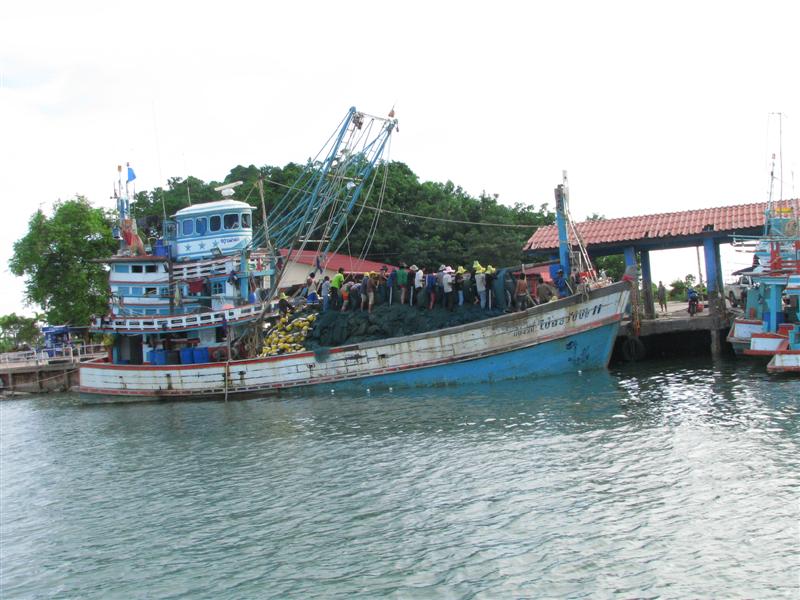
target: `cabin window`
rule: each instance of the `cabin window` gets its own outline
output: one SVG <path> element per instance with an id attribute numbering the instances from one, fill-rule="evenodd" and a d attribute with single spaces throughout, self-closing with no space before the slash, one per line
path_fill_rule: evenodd
<path id="1" fill-rule="evenodd" d="M 144 314 L 147 315 L 156 315 L 158 314 L 158 310 L 156 309 L 145 309 Z"/>
<path id="2" fill-rule="evenodd" d="M 204 235 L 207 230 L 207 217 L 201 217 L 196 219 L 195 226 L 196 231 L 198 235 Z"/>
<path id="3" fill-rule="evenodd" d="M 182 236 L 191 236 L 194 231 L 194 221 L 191 219 L 185 219 L 182 223 Z"/>
<path id="4" fill-rule="evenodd" d="M 126 296 L 130 294 L 130 288 L 126 286 L 120 286 L 116 288 L 116 294 L 119 296 Z"/>
<path id="5" fill-rule="evenodd" d="M 248 213 L 243 213 L 241 216 L 241 220 L 242 228 L 246 229 L 251 227 L 251 215 Z"/>
<path id="6" fill-rule="evenodd" d="M 231 213 L 224 215 L 224 227 L 226 230 L 233 229 L 239 229 L 239 213 Z"/>
<path id="7" fill-rule="evenodd" d="M 142 294 L 142 288 L 140 287 L 131 287 L 131 296 L 141 296 Z"/>
<path id="8" fill-rule="evenodd" d="M 170 293 L 170 289 L 168 286 L 164 286 L 159 288 L 161 298 L 162 297 L 169 297 Z"/>
<path id="9" fill-rule="evenodd" d="M 156 273 L 157 271 L 157 265 L 153 264 L 151 265 L 145 265 L 145 272 L 148 273 Z"/>
<path id="10" fill-rule="evenodd" d="M 115 264 L 114 267 L 114 272 L 117 273 L 128 273 L 130 272 L 129 265 L 125 264 Z"/>
<path id="11" fill-rule="evenodd" d="M 153 296 L 157 294 L 158 292 L 158 288 L 154 287 L 145 287 L 144 290 L 146 296 Z"/>
<path id="12" fill-rule="evenodd" d="M 219 295 L 224 294 L 224 287 L 225 281 L 220 281 L 216 282 L 211 282 L 211 295 Z"/>
<path id="13" fill-rule="evenodd" d="M 214 232 L 220 230 L 221 226 L 221 218 L 218 214 L 210 217 L 210 231 Z"/>
<path id="14" fill-rule="evenodd" d="M 131 265 L 131 272 L 134 273 L 143 273 L 143 265 L 138 264 L 140 265 Z"/>

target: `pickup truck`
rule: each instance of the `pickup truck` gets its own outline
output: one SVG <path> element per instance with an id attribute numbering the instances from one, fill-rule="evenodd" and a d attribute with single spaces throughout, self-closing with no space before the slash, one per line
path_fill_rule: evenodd
<path id="1" fill-rule="evenodd" d="M 744 306 L 746 302 L 746 297 L 747 291 L 755 285 L 751 275 L 740 275 L 735 282 L 725 285 L 724 288 L 725 295 L 729 301 L 732 307 Z"/>

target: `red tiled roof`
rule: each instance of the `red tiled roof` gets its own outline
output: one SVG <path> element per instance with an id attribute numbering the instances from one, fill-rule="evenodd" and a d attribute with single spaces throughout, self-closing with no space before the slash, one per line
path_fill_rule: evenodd
<path id="1" fill-rule="evenodd" d="M 745 229 L 764 226 L 767 202 L 749 204 L 631 217 L 600 220 L 577 223 L 576 227 L 586 245 L 608 244 L 646 239 L 670 238 L 700 234 L 705 231 L 726 232 L 732 233 Z M 550 250 L 558 247 L 558 233 L 555 224 L 538 229 L 524 246 L 522 250 Z M 796 204 L 796 199 L 773 203 L 778 206 Z"/>
<path id="2" fill-rule="evenodd" d="M 347 255 L 336 253 L 332 253 L 327 257 L 327 261 L 321 261 L 321 266 L 325 269 L 336 271 L 342 266 L 347 273 L 361 273 L 371 271 L 378 272 L 382 266 L 386 265 L 390 272 L 396 268 L 395 266 L 385 263 L 363 260 Z M 291 259 L 300 264 L 305 264 L 311 266 L 315 266 L 318 253 L 315 251 L 304 250 L 298 253 L 294 252 Z M 281 256 L 287 256 L 288 249 L 280 249 Z"/>

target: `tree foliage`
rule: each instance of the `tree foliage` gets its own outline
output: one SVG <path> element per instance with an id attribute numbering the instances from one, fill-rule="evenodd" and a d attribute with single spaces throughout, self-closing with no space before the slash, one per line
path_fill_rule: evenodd
<path id="1" fill-rule="evenodd" d="M 403 162 L 391 162 L 376 172 L 372 190 L 386 190 L 374 235 L 369 234 L 375 212 L 366 209 L 357 220 L 355 211 L 348 219 L 339 252 L 367 258 L 374 261 L 398 264 L 402 261 L 429 268 L 440 264 L 469 265 L 475 260 L 497 266 L 518 264 L 522 259 L 522 246 L 536 227 L 553 223 L 554 215 L 544 203 L 538 206 L 517 203 L 510 207 L 499 203 L 497 196 L 481 193 L 476 199 L 452 182 L 424 182 Z M 51 217 L 39 210 L 30 217 L 28 233 L 14 244 L 14 253 L 9 263 L 12 274 L 25 277 L 25 300 L 40 306 L 47 323 L 82 325 L 93 315 L 107 311 L 108 274 L 103 265 L 93 261 L 111 256 L 117 247 L 110 233 L 114 216 L 94 207 L 81 195 L 71 200 L 56 203 Z M 290 163 L 283 167 L 235 166 L 221 182 L 205 182 L 195 177 L 169 179 L 166 187 L 139 192 L 132 201 L 132 214 L 137 220 L 143 238 L 161 235 L 163 216 L 169 217 L 190 204 L 220 199 L 214 187 L 241 180 L 245 184 L 236 188 L 233 199 L 249 202 L 254 208 L 254 227 L 262 227 L 262 209 L 256 182 L 263 180 L 264 202 L 267 213 L 278 204 L 303 171 L 303 165 Z M 489 227 L 481 223 L 505 224 L 510 227 Z"/>
<path id="2" fill-rule="evenodd" d="M 84 197 L 78 196 L 73 200 L 56 202 L 52 216 L 48 217 L 39 209 L 29 220 L 28 233 L 14 244 L 12 257 L 8 265 L 13 274 L 25 277 L 26 302 L 40 305 L 47 323 L 82 325 L 87 323 L 91 315 L 105 313 L 107 309 L 108 274 L 104 267 L 92 260 L 111 256 L 116 246 L 111 234 L 109 217 L 102 209 L 94 208 Z"/>
<path id="3" fill-rule="evenodd" d="M 441 263 L 471 265 L 473 260 L 500 266 L 518 264 L 522 259 L 522 246 L 536 227 L 554 222 L 554 214 L 543 204 L 537 207 L 520 203 L 510 207 L 499 203 L 497 196 L 484 193 L 475 198 L 454 183 L 420 182 L 418 176 L 403 162 L 389 162 L 387 168 L 376 170 L 373 194 L 385 186 L 384 200 L 374 235 L 369 234 L 375 211 L 366 208 L 357 219 L 358 207 L 349 218 L 344 230 L 350 232 L 339 248 L 339 252 L 359 257 L 367 247 L 366 258 L 377 262 L 417 264 L 421 267 L 437 266 Z M 257 183 L 263 177 L 266 213 L 277 205 L 302 172 L 304 166 L 289 162 L 285 167 L 262 166 L 235 166 L 222 182 L 204 182 L 193 177 L 170 179 L 166 189 L 159 188 L 137 194 L 133 211 L 141 226 L 158 231 L 160 221 L 165 213 L 169 216 L 189 205 L 189 197 L 193 203 L 220 198 L 214 187 L 239 180 L 245 183 L 236 188 L 233 199 L 247 202 L 254 207 L 254 225 L 259 228 L 263 222 Z M 510 227 L 490 227 L 480 223 L 501 223 Z"/>
<path id="4" fill-rule="evenodd" d="M 32 347 L 36 346 L 41 336 L 41 333 L 37 325 L 36 318 L 20 316 L 15 313 L 0 316 L 0 352 L 6 352 L 19 349 L 24 345 Z"/>

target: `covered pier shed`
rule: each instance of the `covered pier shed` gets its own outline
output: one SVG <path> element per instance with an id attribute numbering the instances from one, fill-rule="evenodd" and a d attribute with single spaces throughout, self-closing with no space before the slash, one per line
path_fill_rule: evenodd
<path id="1" fill-rule="evenodd" d="M 723 288 L 720 254 L 720 245 L 731 241 L 732 235 L 759 235 L 763 233 L 767 203 L 763 202 L 676 212 L 581 222 L 575 225 L 591 257 L 624 254 L 626 266 L 636 265 L 638 256 L 643 279 L 645 315 L 653 319 L 655 312 L 651 284 L 652 284 L 649 251 L 703 246 L 709 297 L 721 296 Z M 537 230 L 523 247 L 524 252 L 533 255 L 545 255 L 558 258 L 558 233 L 555 224 Z M 774 202 L 778 206 L 796 201 Z"/>

